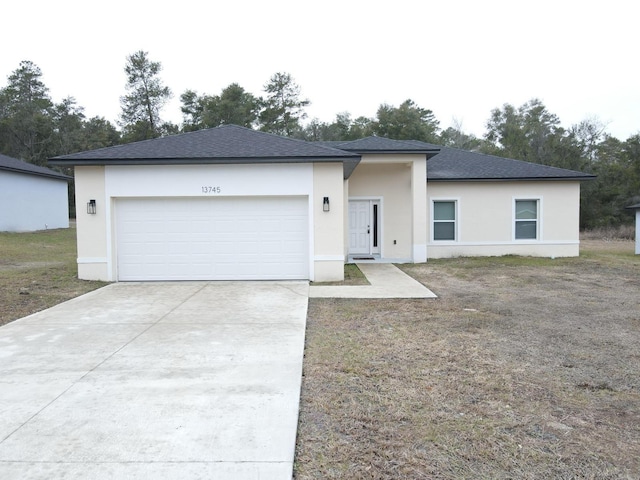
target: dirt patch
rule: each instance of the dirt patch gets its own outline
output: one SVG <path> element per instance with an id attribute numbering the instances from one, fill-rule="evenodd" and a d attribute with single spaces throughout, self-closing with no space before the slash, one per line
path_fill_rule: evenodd
<path id="1" fill-rule="evenodd" d="M 24 262 L 14 263 L 10 261 L 0 261 L 0 272 L 12 270 L 27 270 L 46 267 L 58 266 L 62 265 L 62 262 L 51 261 L 47 262 Z"/>
<path id="2" fill-rule="evenodd" d="M 633 255 L 633 241 L 614 244 L 583 244 L 583 257 L 574 259 L 536 259 L 515 257 L 443 260 L 401 267 L 440 296 L 435 300 L 377 300 L 311 299 L 309 311 L 300 420 L 295 469 L 296 478 L 432 478 L 436 479 L 577 478 L 640 478 L 640 257 Z"/>
<path id="3" fill-rule="evenodd" d="M 311 285 L 318 286 L 347 286 L 366 285 L 370 285 L 367 279 L 356 264 L 345 264 L 344 269 L 344 281 L 328 282 L 310 282 Z"/>

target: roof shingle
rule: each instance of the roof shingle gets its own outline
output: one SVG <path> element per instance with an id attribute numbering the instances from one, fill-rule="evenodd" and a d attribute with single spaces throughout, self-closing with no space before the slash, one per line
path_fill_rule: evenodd
<path id="1" fill-rule="evenodd" d="M 395 140 L 387 138 L 374 136 L 371 136 L 361 139 L 349 141 L 315 142 L 324 144 L 347 151 L 362 153 L 425 153 L 432 154 L 440 150 L 440 146 L 423 142 L 411 140 Z"/>
<path id="2" fill-rule="evenodd" d="M 588 180 L 596 177 L 593 175 L 571 170 L 479 153 L 447 147 L 441 147 L 441 151 L 428 161 L 427 172 L 427 181 L 471 181 L 504 180 Z"/>
<path id="3" fill-rule="evenodd" d="M 227 125 L 219 127 L 201 130 L 94 150 L 55 157 L 49 161 L 53 164 L 87 164 L 92 161 L 128 160 L 130 164 L 135 160 L 225 160 L 240 159 L 263 160 L 286 159 L 333 158 L 343 159 L 359 157 L 348 152 L 329 147 L 258 131 L 234 125 Z"/>
<path id="4" fill-rule="evenodd" d="M 595 177 L 585 173 L 473 152 L 412 140 L 397 140 L 373 136 L 351 141 L 317 142 L 308 142 L 258 131 L 234 125 L 226 125 L 219 127 L 56 157 L 48 161 L 55 165 L 87 165 L 166 164 L 285 163 L 336 161 L 342 162 L 344 166 L 344 178 L 348 178 L 359 163 L 362 153 L 414 153 L 425 154 L 428 159 L 427 181 L 547 180 L 587 180 Z"/>
<path id="5" fill-rule="evenodd" d="M 15 158 L 0 154 L 0 170 L 10 171 L 14 172 L 48 177 L 67 181 L 71 179 L 71 177 L 45 167 L 38 166 Z"/>

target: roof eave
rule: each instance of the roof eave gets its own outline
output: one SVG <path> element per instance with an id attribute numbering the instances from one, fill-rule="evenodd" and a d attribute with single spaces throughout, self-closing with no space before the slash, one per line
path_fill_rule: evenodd
<path id="1" fill-rule="evenodd" d="M 427 181 L 430 182 L 499 182 L 522 181 L 588 181 L 596 179 L 596 175 L 575 177 L 512 177 L 506 178 L 502 177 L 476 178 L 429 178 L 427 173 Z"/>
<path id="2" fill-rule="evenodd" d="M 68 182 L 72 180 L 72 177 L 62 174 L 50 174 L 43 172 L 38 172 L 27 170 L 21 169 L 2 166 L 0 170 L 29 175 L 40 176 L 59 180 Z"/>
<path id="3" fill-rule="evenodd" d="M 315 156 L 293 157 L 263 156 L 265 157 L 228 157 L 206 158 L 141 158 L 83 159 L 75 159 L 53 158 L 48 160 L 48 164 L 62 166 L 95 166 L 118 165 L 192 165 L 215 164 L 244 164 L 269 163 L 302 163 L 325 162 L 341 162 L 347 160 L 360 160 L 362 155 L 344 155 L 340 156 Z"/>

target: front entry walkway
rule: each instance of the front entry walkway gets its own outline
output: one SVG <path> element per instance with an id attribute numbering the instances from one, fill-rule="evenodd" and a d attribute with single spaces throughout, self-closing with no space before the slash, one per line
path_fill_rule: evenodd
<path id="1" fill-rule="evenodd" d="M 364 286 L 310 286 L 309 293 L 310 298 L 436 298 L 435 294 L 423 285 L 406 274 L 390 263 L 356 263 L 358 267 L 369 281 L 370 285 Z"/>
<path id="2" fill-rule="evenodd" d="M 308 295 L 308 282 L 185 282 L 177 283 L 116 283 L 0 328 L 0 479 L 125 479 L 291 479 L 295 447 Z"/>

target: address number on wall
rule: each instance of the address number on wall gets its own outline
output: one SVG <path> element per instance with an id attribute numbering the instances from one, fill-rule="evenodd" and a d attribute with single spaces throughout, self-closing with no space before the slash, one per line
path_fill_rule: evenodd
<path id="1" fill-rule="evenodd" d="M 219 186 L 202 186 L 201 189 L 203 194 L 220 194 L 221 192 L 221 187 Z"/>

